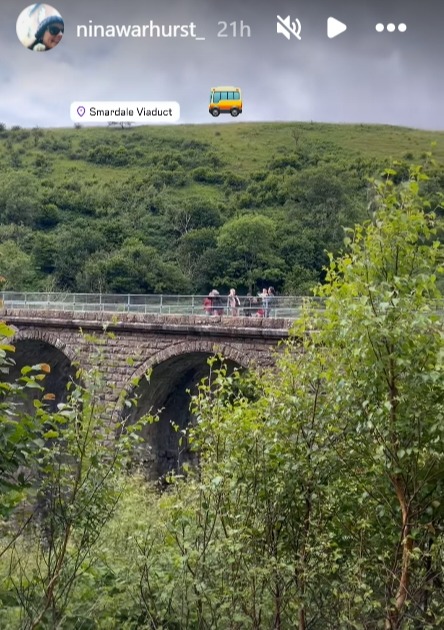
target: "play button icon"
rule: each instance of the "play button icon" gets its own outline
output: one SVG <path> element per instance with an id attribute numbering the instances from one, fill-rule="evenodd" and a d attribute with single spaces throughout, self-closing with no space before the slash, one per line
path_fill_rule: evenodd
<path id="1" fill-rule="evenodd" d="M 333 38 L 337 36 L 346 31 L 347 25 L 333 17 L 329 17 L 327 21 L 327 34 L 329 38 Z"/>

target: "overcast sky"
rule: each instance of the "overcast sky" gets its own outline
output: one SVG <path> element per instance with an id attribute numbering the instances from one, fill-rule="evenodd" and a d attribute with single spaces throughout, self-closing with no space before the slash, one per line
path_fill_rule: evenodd
<path id="1" fill-rule="evenodd" d="M 231 123 L 229 116 L 213 120 L 208 113 L 209 88 L 220 84 L 241 86 L 245 108 L 240 121 L 308 121 L 389 123 L 430 129 L 444 129 L 444 3 L 433 0 L 410 1 L 370 0 L 306 0 L 302 2 L 251 0 L 227 0 L 217 3 L 211 0 L 125 0 L 121 2 L 98 0 L 60 0 L 49 3 L 59 10 L 65 21 L 65 36 L 57 48 L 43 53 L 29 51 L 18 42 L 15 29 L 18 14 L 26 5 L 13 0 L 3 0 L 0 26 L 0 122 L 31 127 L 72 126 L 68 109 L 72 101 L 93 100 L 176 100 L 181 105 L 181 123 Z M 191 39 L 77 39 L 77 24 L 88 24 L 90 19 L 95 24 L 148 24 L 150 20 L 160 24 L 197 24 L 197 34 L 205 37 L 205 42 Z M 302 25 L 301 42 L 292 37 L 290 42 L 276 31 L 276 14 L 300 19 Z M 241 21 L 251 27 L 251 38 L 217 38 L 220 21 Z M 347 24 L 348 31 L 334 39 L 327 39 L 326 26 L 329 15 Z M 406 23 L 406 33 L 377 33 L 374 26 L 378 23 Z"/>

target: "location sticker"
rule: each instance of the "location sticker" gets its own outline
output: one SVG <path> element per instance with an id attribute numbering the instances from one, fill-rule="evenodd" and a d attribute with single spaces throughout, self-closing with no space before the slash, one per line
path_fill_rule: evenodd
<path id="1" fill-rule="evenodd" d="M 178 121 L 180 117 L 180 107 L 177 102 L 157 101 L 85 101 L 72 103 L 70 109 L 70 116 L 72 121 L 77 123 L 79 122 L 101 124 L 125 124 L 130 123 L 139 124 L 174 123 Z"/>

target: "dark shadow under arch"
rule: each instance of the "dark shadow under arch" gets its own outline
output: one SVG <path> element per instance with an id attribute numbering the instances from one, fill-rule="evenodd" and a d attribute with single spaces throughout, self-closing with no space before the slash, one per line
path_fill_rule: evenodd
<path id="1" fill-rule="evenodd" d="M 21 404 L 26 411 L 31 413 L 34 407 L 33 402 L 36 398 L 40 398 L 46 393 L 54 394 L 55 399 L 47 403 L 49 410 L 56 410 L 58 403 L 66 401 L 68 392 L 66 388 L 69 381 L 75 378 L 76 369 L 73 365 L 71 360 L 64 352 L 47 341 L 41 339 L 23 338 L 18 337 L 12 342 L 16 351 L 10 355 L 15 364 L 10 366 L 8 374 L 3 375 L 3 380 L 10 383 L 15 382 L 21 375 L 22 367 L 36 365 L 44 363 L 50 365 L 50 372 L 45 377 L 41 384 L 44 389 L 44 393 L 36 389 L 25 390 L 25 395 Z"/>
<path id="2" fill-rule="evenodd" d="M 145 446 L 140 449 L 140 458 L 149 476 L 155 479 L 163 476 L 172 470 L 179 470 L 184 463 L 194 459 L 183 433 L 194 420 L 190 408 L 191 396 L 196 393 L 200 382 L 211 373 L 208 359 L 214 354 L 204 351 L 192 351 L 172 356 L 153 366 L 149 380 L 142 378 L 139 384 L 131 393 L 137 395 L 137 406 L 123 414 L 127 422 L 132 423 L 148 413 L 159 413 L 159 421 L 144 427 L 142 434 Z M 228 372 L 232 372 L 236 369 L 245 369 L 239 363 L 229 358 L 222 361 L 227 367 Z M 213 368 L 222 366 L 218 359 Z M 180 446 L 180 437 L 183 442 Z"/>

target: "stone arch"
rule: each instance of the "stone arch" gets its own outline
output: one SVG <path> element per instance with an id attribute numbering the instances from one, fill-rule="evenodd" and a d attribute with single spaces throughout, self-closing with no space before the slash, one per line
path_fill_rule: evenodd
<path id="1" fill-rule="evenodd" d="M 129 423 L 134 422 L 143 415 L 150 412 L 159 413 L 159 421 L 146 426 L 143 431 L 144 442 L 147 446 L 141 448 L 141 459 L 151 478 L 158 478 L 175 468 L 179 468 L 183 462 L 192 459 L 186 443 L 179 445 L 179 439 L 186 428 L 193 420 L 189 407 L 190 397 L 187 391 L 195 392 L 199 381 L 209 373 L 207 359 L 215 354 L 221 354 L 229 370 L 246 369 L 253 361 L 253 356 L 247 352 L 242 352 L 229 344 L 217 343 L 207 340 L 191 340 L 175 344 L 151 356 L 136 370 L 125 388 L 126 392 L 138 394 L 138 405 L 125 412 L 120 405 L 120 417 L 124 416 Z M 135 389 L 132 385 L 133 379 L 143 377 L 148 370 L 152 370 L 149 381 L 143 378 Z M 178 430 L 174 429 L 172 423 L 177 425 Z"/>
<path id="2" fill-rule="evenodd" d="M 139 378 L 145 374 L 149 370 L 171 358 L 192 353 L 201 353 L 209 355 L 219 354 L 228 360 L 238 364 L 243 368 L 249 367 L 254 360 L 253 355 L 247 352 L 238 350 L 229 344 L 213 342 L 209 340 L 189 340 L 191 341 L 180 342 L 169 347 L 154 354 L 145 361 L 134 373 L 124 389 L 129 392 L 132 389 L 131 382 L 135 378 Z"/>
<path id="3" fill-rule="evenodd" d="M 30 329 L 26 330 L 18 330 L 14 335 L 11 342 L 15 347 L 15 352 L 12 356 L 15 365 L 10 367 L 9 374 L 5 376 L 5 380 L 11 382 L 15 380 L 20 376 L 22 367 L 42 363 L 48 364 L 51 368 L 50 373 L 46 375 L 42 385 L 45 392 L 55 394 L 55 399 L 49 405 L 49 409 L 56 409 L 58 403 L 65 401 L 67 397 L 66 387 L 69 381 L 75 377 L 76 369 L 73 364 L 75 357 L 75 353 L 55 335 L 43 330 Z M 38 390 L 30 389 L 22 403 L 27 412 L 33 409 L 33 400 L 43 394 Z"/>
<path id="4" fill-rule="evenodd" d="M 33 329 L 19 330 L 19 328 L 13 337 L 12 342 L 27 340 L 41 341 L 61 351 L 71 363 L 75 361 L 76 357 L 75 352 L 70 348 L 58 337 L 54 334 L 41 329 Z"/>

